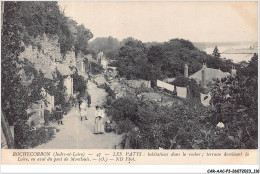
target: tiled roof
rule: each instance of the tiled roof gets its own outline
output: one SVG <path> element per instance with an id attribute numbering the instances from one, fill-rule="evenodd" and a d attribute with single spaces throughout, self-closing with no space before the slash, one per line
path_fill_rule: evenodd
<path id="1" fill-rule="evenodd" d="M 219 69 L 207 68 L 205 68 L 205 77 L 206 75 L 205 80 L 208 81 L 212 81 L 214 79 L 218 79 L 216 78 L 220 79 L 226 77 L 230 75 L 231 74 L 227 72 L 223 72 Z M 202 79 L 202 69 L 198 71 L 197 72 L 190 76 L 190 78 L 193 78 L 194 80 L 201 81 Z"/>

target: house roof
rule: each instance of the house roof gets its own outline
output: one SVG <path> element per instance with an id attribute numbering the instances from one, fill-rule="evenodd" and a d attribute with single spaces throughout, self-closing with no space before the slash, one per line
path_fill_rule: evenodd
<path id="1" fill-rule="evenodd" d="M 167 78 L 162 81 L 164 82 L 169 83 L 174 81 L 176 79 L 174 78 Z"/>
<path id="2" fill-rule="evenodd" d="M 230 75 L 231 74 L 227 72 L 223 72 L 219 69 L 207 68 L 205 68 L 205 80 L 208 81 L 212 81 L 214 79 L 220 79 L 226 77 Z M 194 80 L 201 81 L 202 79 L 202 69 L 198 71 L 197 72 L 190 76 L 190 78 L 193 78 Z"/>

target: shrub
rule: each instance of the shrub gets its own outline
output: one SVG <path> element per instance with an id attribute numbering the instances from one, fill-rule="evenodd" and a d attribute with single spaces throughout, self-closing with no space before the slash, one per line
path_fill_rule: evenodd
<path id="1" fill-rule="evenodd" d="M 257 148 L 257 139 L 258 141 L 257 132 L 258 109 L 257 102 L 257 77 L 246 77 L 241 75 L 235 78 L 229 77 L 214 85 L 211 93 L 212 97 L 211 102 L 214 106 L 214 110 L 212 112 L 212 123 L 216 124 L 219 122 L 224 122 L 227 132 L 222 136 L 231 140 L 232 148 Z"/>
<path id="2" fill-rule="evenodd" d="M 42 127 L 33 131 L 29 131 L 29 126 L 25 124 L 24 125 L 19 127 L 20 131 L 22 131 L 22 135 L 20 135 L 21 141 L 19 141 L 19 146 L 16 146 L 23 149 L 32 148 L 33 148 L 41 144 L 46 143 L 54 138 L 54 132 L 53 127 Z"/>
<path id="3" fill-rule="evenodd" d="M 136 117 L 136 114 L 138 106 L 138 100 L 132 97 L 123 97 L 116 100 L 116 101 L 112 103 L 111 108 L 112 109 L 108 110 L 108 115 L 111 115 L 112 117 L 115 121 L 119 121 L 128 119 L 132 121 L 135 121 Z"/>
<path id="4" fill-rule="evenodd" d="M 84 96 L 86 93 L 87 87 L 87 83 L 83 76 L 79 75 L 78 72 L 75 72 L 72 77 L 73 77 L 73 88 L 74 92 L 78 93 L 79 96 L 77 97 L 84 97 Z"/>
<path id="5" fill-rule="evenodd" d="M 171 83 L 174 85 L 181 87 L 187 87 L 189 80 L 190 79 L 183 76 L 177 76 L 173 82 Z"/>

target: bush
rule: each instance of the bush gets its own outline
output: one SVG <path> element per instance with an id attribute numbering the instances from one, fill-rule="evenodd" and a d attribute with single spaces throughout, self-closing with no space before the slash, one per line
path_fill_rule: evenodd
<path id="1" fill-rule="evenodd" d="M 128 119 L 124 119 L 126 120 L 117 121 L 116 124 L 117 122 L 116 130 L 115 130 L 117 134 L 127 133 L 128 132 L 135 126 L 133 122 Z"/>
<path id="2" fill-rule="evenodd" d="M 257 148 L 258 138 L 257 134 L 258 127 L 257 123 L 258 119 L 257 88 L 257 77 L 246 77 L 241 75 L 241 76 L 235 78 L 229 77 L 214 85 L 211 92 L 212 97 L 211 102 L 214 106 L 214 109 L 212 115 L 212 123 L 215 124 L 222 121 L 225 125 L 226 133 L 223 134 L 223 137 L 228 138 L 231 142 L 233 148 Z"/>
<path id="3" fill-rule="evenodd" d="M 45 123 L 47 123 L 48 125 L 49 121 L 53 121 L 55 118 L 54 113 L 49 111 L 50 110 L 44 110 L 44 117 Z"/>
<path id="4" fill-rule="evenodd" d="M 136 103 L 134 99 L 126 98 L 121 98 L 116 100 L 108 109 L 108 113 L 113 117 L 117 124 L 117 133 L 127 133 L 127 141 L 129 148 L 150 149 L 157 149 L 160 147 L 166 149 L 221 149 L 236 148 L 239 146 L 235 146 L 231 139 L 227 137 L 223 137 L 223 135 L 218 133 L 216 126 L 212 124 L 212 120 L 210 116 L 210 109 L 199 105 L 197 106 L 190 106 L 186 104 L 175 104 L 171 107 L 161 106 L 155 103 L 145 102 L 140 102 Z M 133 132 L 133 127 L 138 127 L 141 132 Z M 137 110 L 135 109 L 137 104 Z"/>
<path id="5" fill-rule="evenodd" d="M 128 119 L 134 122 L 136 119 L 136 115 L 138 107 L 138 100 L 132 97 L 121 97 L 113 102 L 109 111 L 108 109 L 108 115 L 112 116 L 113 120 L 118 121 L 120 121 Z"/>
<path id="6" fill-rule="evenodd" d="M 94 76 L 95 75 L 102 73 L 103 69 L 104 68 L 100 65 L 93 62 L 91 62 L 91 72 Z"/>
<path id="7" fill-rule="evenodd" d="M 19 142 L 19 146 L 16 147 L 22 148 L 22 149 L 33 148 L 44 143 L 46 143 L 54 138 L 54 132 L 53 127 L 42 127 L 33 131 L 29 131 L 29 126 L 24 124 L 24 125 L 19 127 L 21 132 L 22 129 L 22 135 L 20 135 L 21 140 Z"/>
<path id="8" fill-rule="evenodd" d="M 183 87 L 187 87 L 189 80 L 190 79 L 183 76 L 177 76 L 173 82 L 171 84 L 175 85 L 176 86 Z"/>

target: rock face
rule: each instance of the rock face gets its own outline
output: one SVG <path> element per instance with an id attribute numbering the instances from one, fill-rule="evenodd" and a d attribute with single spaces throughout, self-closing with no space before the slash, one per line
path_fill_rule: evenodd
<path id="1" fill-rule="evenodd" d="M 56 67 L 60 70 L 63 75 L 67 75 L 72 74 L 72 73 L 69 67 L 76 67 L 76 59 L 74 51 L 67 52 L 67 53 L 63 59 L 62 55 L 61 55 L 59 46 L 58 39 L 57 37 L 50 38 L 45 35 L 42 37 L 38 37 L 34 39 L 34 42 L 36 46 L 28 45 L 30 46 L 25 46 L 25 50 L 21 53 L 19 57 L 21 61 L 22 60 L 27 59 L 34 64 L 34 66 L 37 70 L 41 70 L 46 78 L 52 79 L 52 72 L 54 72 Z"/>
<path id="2" fill-rule="evenodd" d="M 33 40 L 34 46 L 32 45 L 24 46 L 25 50 L 20 54 L 19 59 L 22 60 L 28 59 L 31 62 L 36 70 L 41 70 L 43 73 L 45 78 L 53 79 L 53 74 L 57 69 L 60 73 L 66 77 L 64 81 L 64 85 L 66 88 L 66 92 L 68 96 L 73 94 L 73 78 L 69 75 L 71 75 L 75 72 L 76 64 L 76 59 L 74 50 L 67 53 L 63 58 L 60 52 L 60 46 L 59 48 L 58 38 L 54 36 L 54 37 L 50 38 L 45 35 L 42 37 L 38 37 Z M 27 109 L 27 114 L 31 116 L 28 121 L 28 125 L 38 127 L 44 124 L 44 109 L 51 111 L 54 107 L 54 96 L 50 95 L 51 94 L 46 93 L 46 98 L 48 103 L 46 107 L 42 99 L 38 104 L 34 104 Z M 24 85 L 27 85 L 31 83 L 31 79 L 27 79 L 26 74 L 21 69 L 21 74 L 23 81 Z M 71 67 L 75 67 L 74 69 Z"/>

